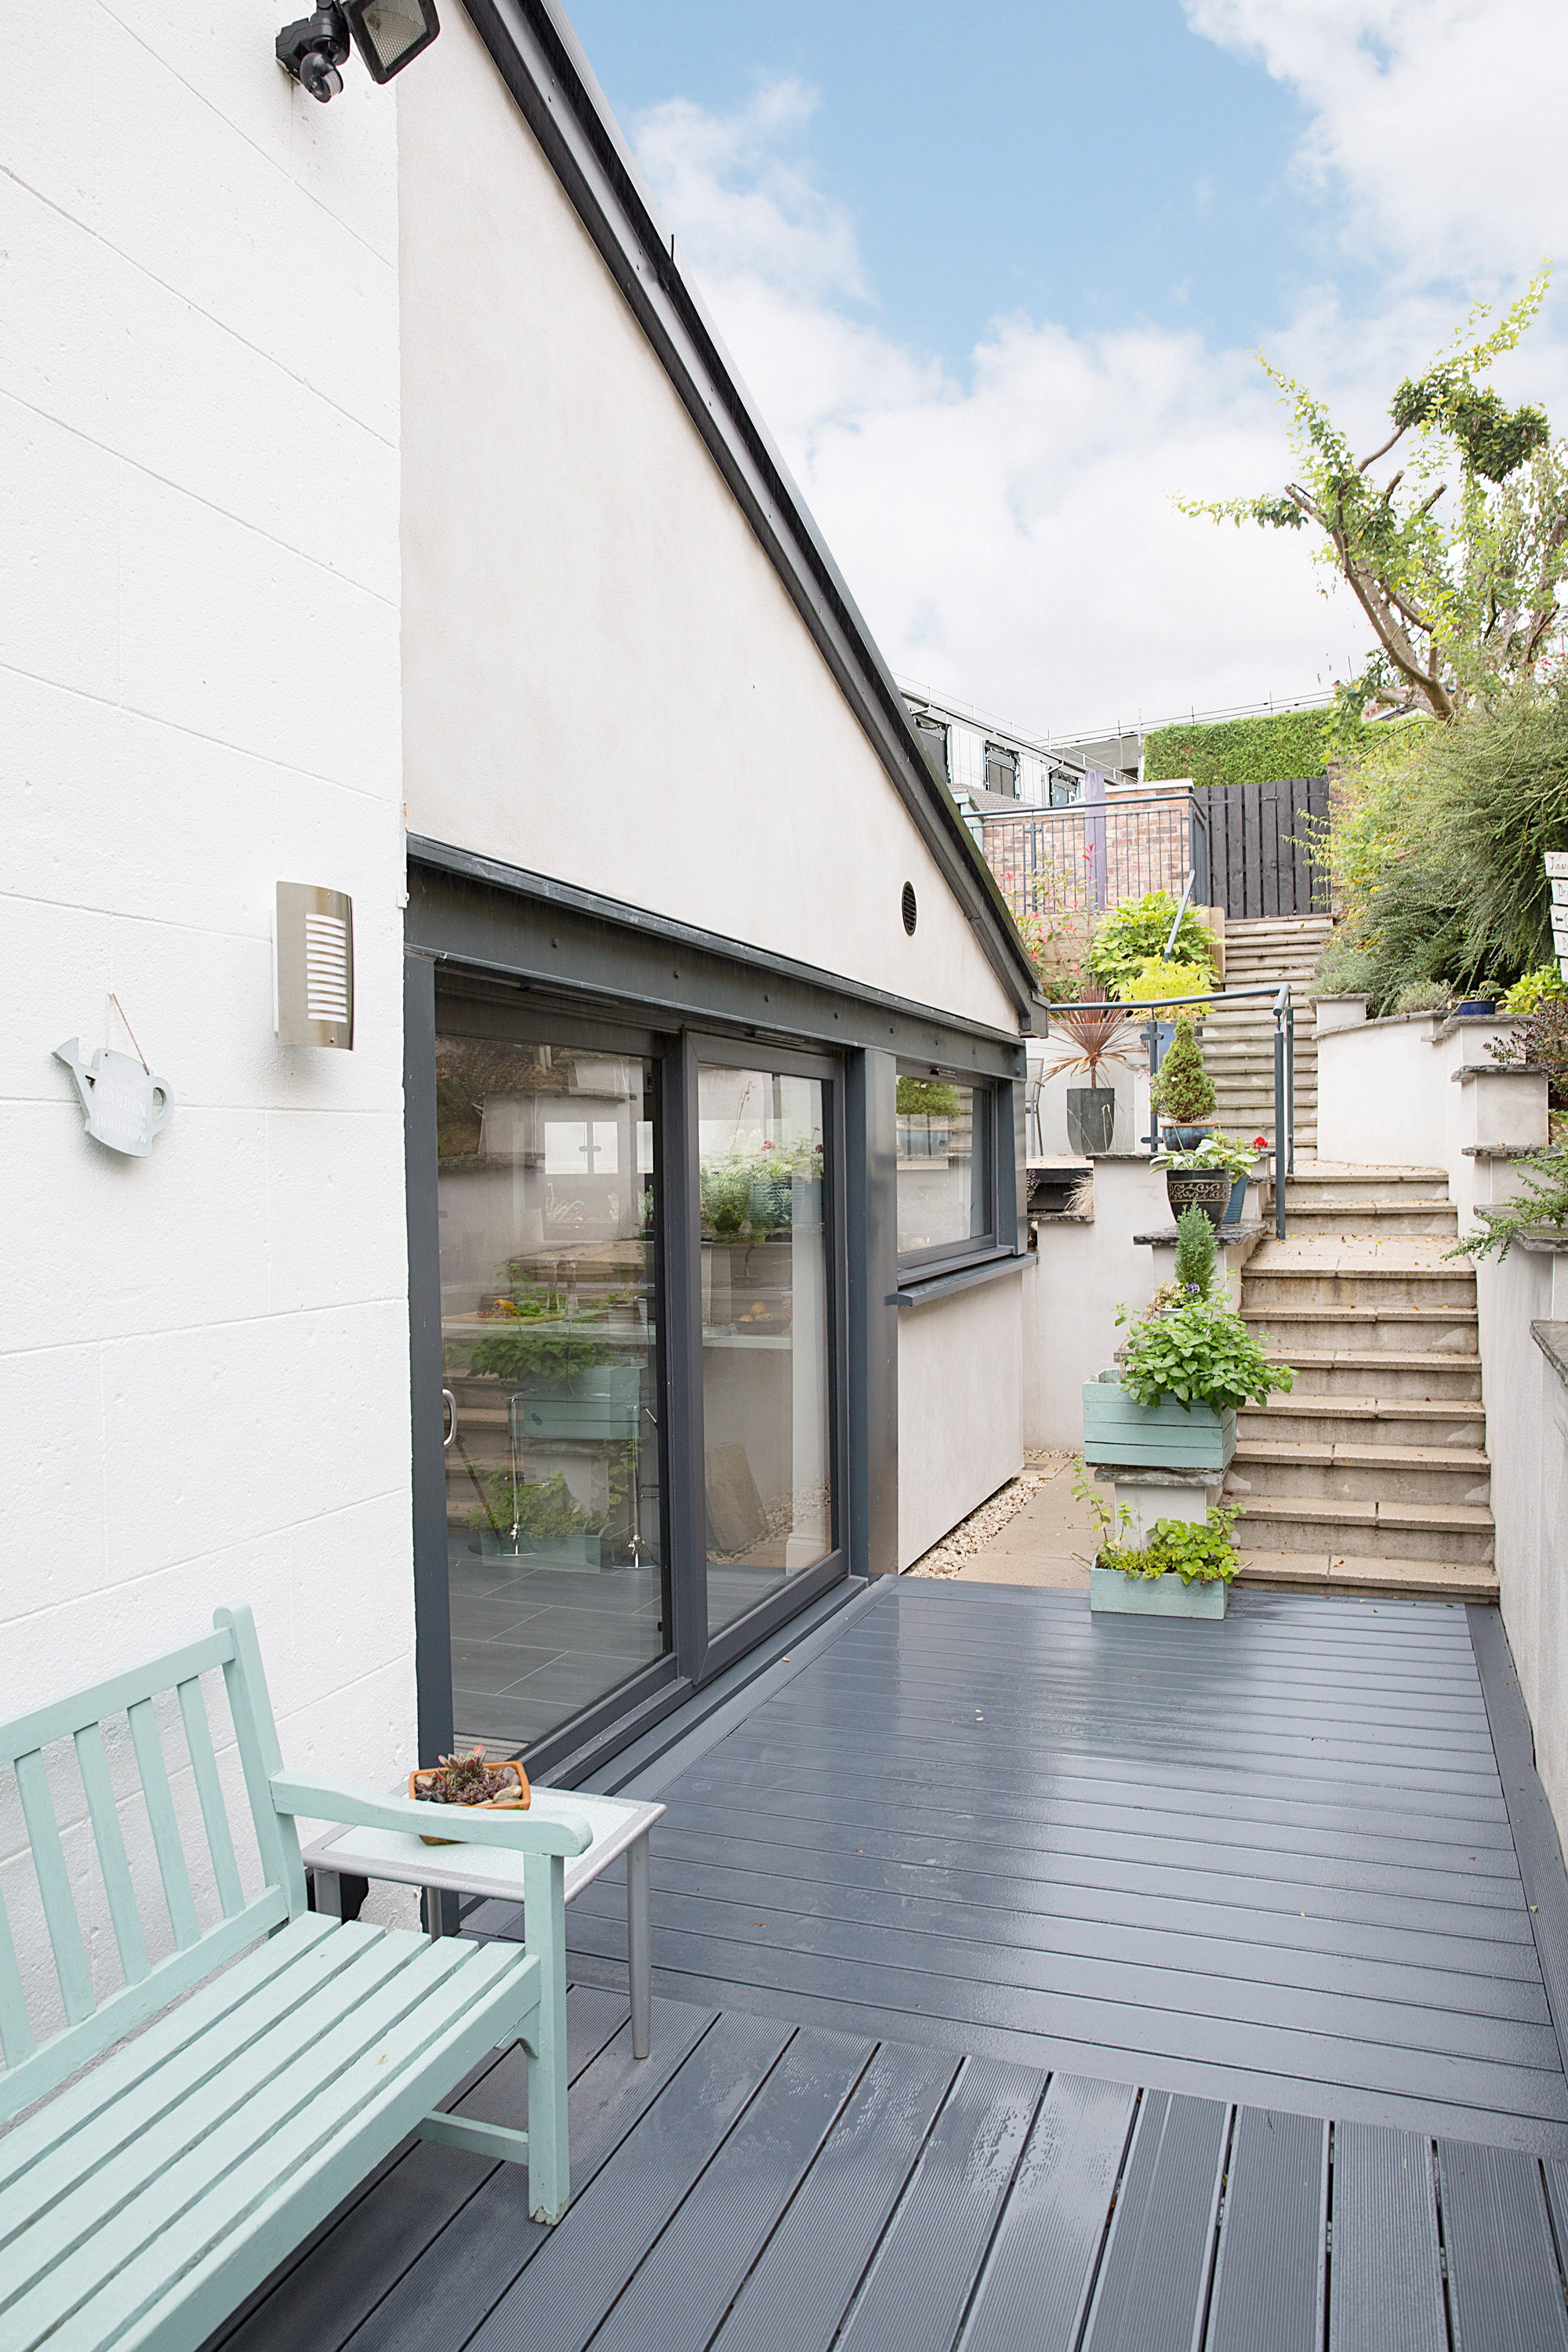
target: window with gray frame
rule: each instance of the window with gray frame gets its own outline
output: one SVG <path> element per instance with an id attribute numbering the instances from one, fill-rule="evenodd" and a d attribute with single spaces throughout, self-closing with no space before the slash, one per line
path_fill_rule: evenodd
<path id="1" fill-rule="evenodd" d="M 985 788 L 988 792 L 1014 797 L 1018 797 L 1019 784 L 1018 779 L 1019 762 L 1016 751 L 988 742 L 985 749 Z"/>
<path id="2" fill-rule="evenodd" d="M 897 1084 L 897 1143 L 896 1173 L 900 1268 L 921 1272 L 956 1264 L 997 1246 L 993 1129 L 995 1113 L 994 1088 L 957 1074 L 900 1064 Z"/>

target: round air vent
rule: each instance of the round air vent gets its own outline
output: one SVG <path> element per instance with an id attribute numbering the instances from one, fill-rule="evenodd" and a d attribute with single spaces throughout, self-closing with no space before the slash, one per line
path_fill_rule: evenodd
<path id="1" fill-rule="evenodd" d="M 901 900 L 901 909 L 903 925 L 907 934 L 912 936 L 916 930 L 918 917 L 916 894 L 912 883 L 906 881 L 902 888 Z"/>

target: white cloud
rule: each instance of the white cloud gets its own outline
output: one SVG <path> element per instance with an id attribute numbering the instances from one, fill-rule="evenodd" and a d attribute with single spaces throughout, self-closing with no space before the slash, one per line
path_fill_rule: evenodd
<path id="1" fill-rule="evenodd" d="M 1326 192 L 1347 200 L 1344 236 L 1424 282 L 1458 279 L 1483 289 L 1513 282 L 1547 253 L 1568 249 L 1568 180 L 1559 163 L 1568 100 L 1568 49 L 1562 0 L 1184 0 L 1194 30 L 1266 66 L 1272 77 L 1293 87 L 1313 115 L 1299 160 L 1301 170 Z"/>
<path id="2" fill-rule="evenodd" d="M 1325 600 L 1305 536 L 1220 530 L 1177 516 L 1168 493 L 1224 496 L 1277 486 L 1288 464 L 1282 415 L 1251 353 L 1209 348 L 1197 335 L 1149 327 L 1086 337 L 1026 316 L 994 321 L 960 375 L 920 357 L 877 324 L 850 222 L 817 188 L 799 152 L 813 96 L 790 81 L 769 85 L 739 114 L 720 118 L 683 100 L 654 110 L 633 128 L 638 157 L 695 278 L 893 668 L 1034 729 L 1058 730 L 1304 693 L 1342 673 L 1366 651 L 1367 629 L 1343 591 Z M 1393 383 L 1445 343 L 1457 322 L 1449 269 L 1424 268 L 1416 231 L 1423 214 L 1464 211 L 1451 189 L 1463 152 L 1452 90 L 1414 37 L 1436 17 L 1454 35 L 1450 79 L 1478 76 L 1482 9 L 1459 0 L 1185 0 L 1196 31 L 1260 54 L 1271 73 L 1293 81 L 1315 112 L 1304 167 L 1340 183 L 1391 254 L 1386 300 L 1373 327 L 1345 320 L 1330 289 L 1281 325 L 1275 353 L 1329 395 L 1357 433 L 1377 431 Z M 1475 215 L 1473 278 L 1521 274 L 1498 223 L 1528 247 L 1530 174 L 1511 166 L 1488 235 Z M 1568 371 L 1537 332 L 1528 356 L 1533 391 L 1549 397 Z M 1533 0 L 1490 0 L 1489 17 L 1545 17 Z M 1426 105 L 1426 130 L 1407 135 L 1404 110 Z"/>

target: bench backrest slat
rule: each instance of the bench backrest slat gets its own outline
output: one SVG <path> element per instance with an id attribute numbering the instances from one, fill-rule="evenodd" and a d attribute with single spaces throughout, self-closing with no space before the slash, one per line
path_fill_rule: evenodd
<path id="1" fill-rule="evenodd" d="M 33 1854 L 35 1872 L 67 2020 L 73 2025 L 90 2016 L 95 2006 L 88 1960 L 69 1884 L 68 1873 L 41 1753 L 37 1749 L 16 1759 L 16 1777 Z"/>
<path id="2" fill-rule="evenodd" d="M 294 1822 L 277 1811 L 269 1781 L 282 1759 L 249 1610 L 218 1610 L 212 1635 L 0 1727 L 0 1769 L 13 1768 L 66 2024 L 40 2041 L 11 1928 L 0 1900 L 0 2124 L 5 2121 L 264 1935 L 306 1909 L 305 1882 Z M 97 1998 L 76 1897 L 91 1881 L 79 1867 L 74 1887 L 43 1750 L 67 1740 L 72 1744 L 124 1982 Z M 150 1940 L 145 1887 L 138 1902 L 101 1726 L 116 1717 L 125 1718 L 175 1948 L 153 1960 L 163 1932 L 155 1918 Z M 247 1901 L 200 1675 L 221 1667 L 265 1885 Z M 158 1699 L 176 1696 L 203 1827 L 198 1831 L 190 1807 L 184 1832 L 160 1734 Z M 193 1878 L 214 1886 L 223 1917 L 203 1929 Z"/>
<path id="3" fill-rule="evenodd" d="M 139 1982 L 148 1975 L 151 1964 L 135 1898 L 100 1726 L 95 1722 L 76 1732 L 74 1743 L 123 1975 L 127 1982 Z"/>
<path id="4" fill-rule="evenodd" d="M 188 1678 L 178 1685 L 179 1704 L 221 1906 L 226 1917 L 236 1916 L 245 1904 L 243 1891 L 215 1754 L 200 1679 Z"/>
<path id="5" fill-rule="evenodd" d="M 197 1941 L 200 1930 L 152 1700 L 136 1701 L 127 1710 L 148 1819 L 176 1948 L 184 1951 Z"/>

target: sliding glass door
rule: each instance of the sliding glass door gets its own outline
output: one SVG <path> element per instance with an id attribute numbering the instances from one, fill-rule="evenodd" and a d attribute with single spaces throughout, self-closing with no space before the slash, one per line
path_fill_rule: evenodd
<path id="1" fill-rule="evenodd" d="M 559 1038 L 514 1043 L 443 1034 L 437 1039 L 442 1336 L 447 1427 L 446 1481 L 454 1735 L 460 1747 L 479 1740 L 495 1755 L 520 1755 L 636 1676 L 669 1647 L 658 1437 L 660 1380 L 655 1255 L 659 1133 L 658 1064 L 638 1055 L 582 1049 Z"/>
<path id="2" fill-rule="evenodd" d="M 843 1349 L 838 1065 L 824 1057 L 536 1013 L 479 982 L 444 976 L 436 998 L 435 1088 L 444 1467 L 444 1547 L 431 1559 L 437 1516 L 416 1509 L 423 1567 L 449 1618 L 450 1738 L 542 1769 L 637 1707 L 702 1682 L 842 1572 Z"/>

